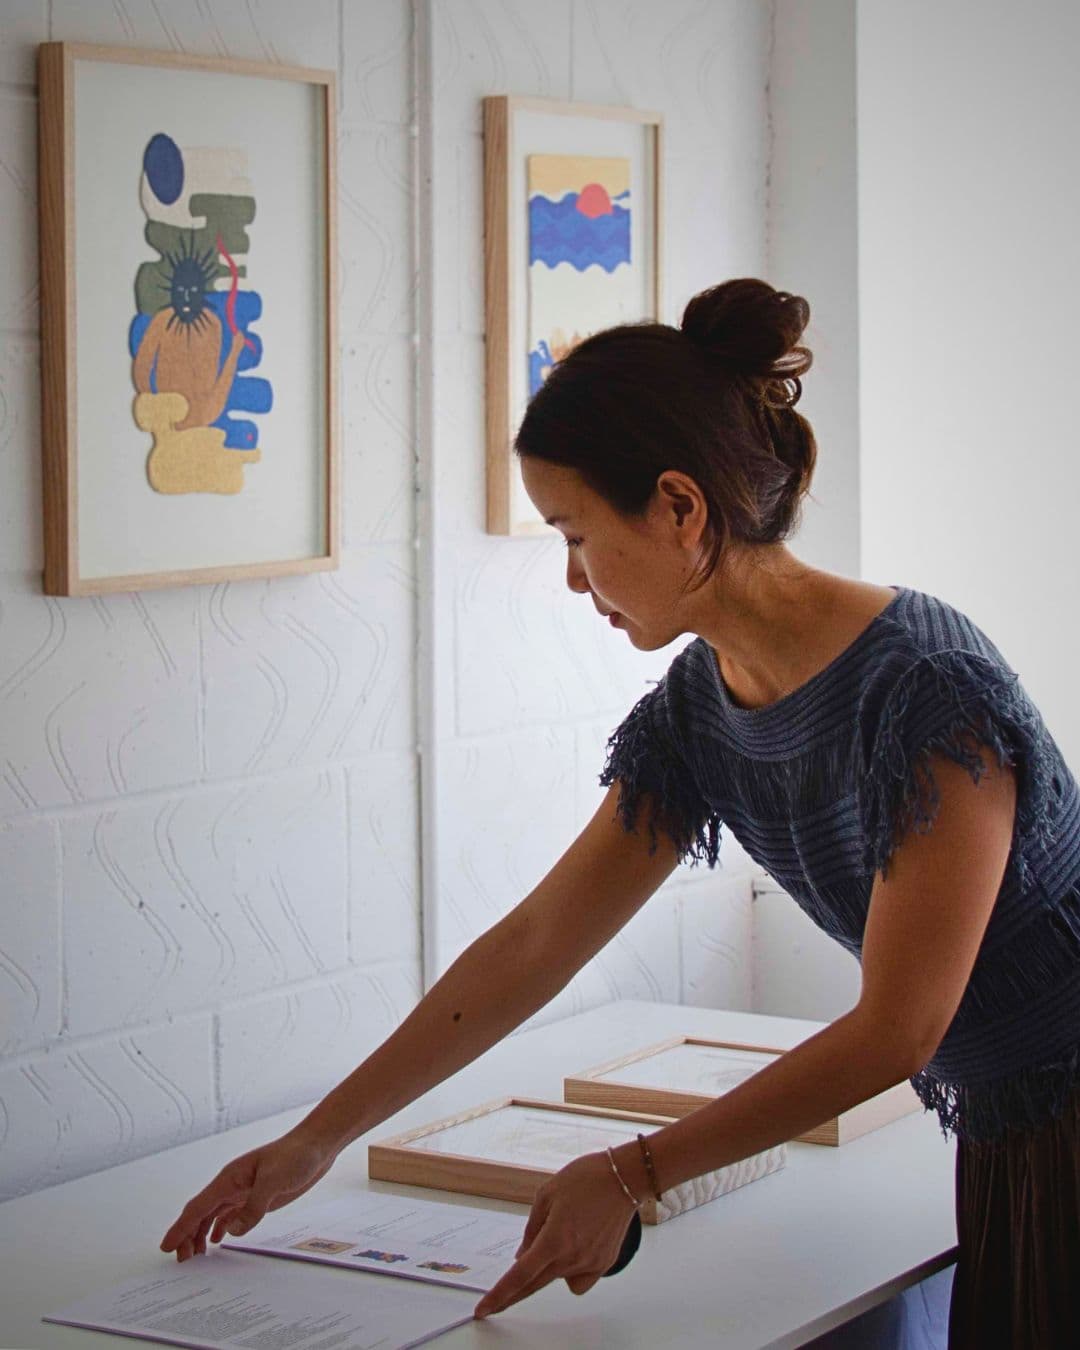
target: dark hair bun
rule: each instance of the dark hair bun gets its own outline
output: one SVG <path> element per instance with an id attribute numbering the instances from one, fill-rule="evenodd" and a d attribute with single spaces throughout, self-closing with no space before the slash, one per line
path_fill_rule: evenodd
<path id="1" fill-rule="evenodd" d="M 759 279 L 735 279 L 698 293 L 687 305 L 681 321 L 682 332 L 714 363 L 731 375 L 762 382 L 762 394 L 772 406 L 793 406 L 801 391 L 799 377 L 809 369 L 813 358 L 809 349 L 798 344 L 809 320 L 809 304 L 802 297 L 779 291 Z"/>
<path id="2" fill-rule="evenodd" d="M 518 454 L 571 468 L 619 513 L 638 518 L 654 499 L 659 478 L 667 470 L 683 471 L 698 484 L 707 502 L 709 534 L 699 574 L 710 575 L 728 547 L 774 545 L 790 536 L 815 468 L 816 446 L 811 426 L 794 405 L 800 393 L 799 376 L 810 367 L 810 351 L 799 344 L 810 314 L 806 301 L 753 279 L 727 281 L 697 295 L 686 308 L 681 329 L 657 322 L 627 323 L 590 335 L 557 362 L 530 401 L 514 442 Z"/>

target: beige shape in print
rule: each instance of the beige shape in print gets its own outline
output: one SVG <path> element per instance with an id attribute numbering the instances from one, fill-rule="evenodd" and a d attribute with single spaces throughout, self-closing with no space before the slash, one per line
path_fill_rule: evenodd
<path id="1" fill-rule="evenodd" d="M 133 415 L 138 426 L 153 437 L 153 446 L 147 459 L 147 474 L 151 487 L 163 494 L 206 492 L 230 495 L 239 493 L 244 486 L 243 464 L 260 461 L 260 449 L 246 450 L 225 449 L 226 432 L 218 428 L 198 426 L 179 431 L 178 427 L 188 416 L 189 404 L 181 393 L 138 393 L 133 404 Z"/>

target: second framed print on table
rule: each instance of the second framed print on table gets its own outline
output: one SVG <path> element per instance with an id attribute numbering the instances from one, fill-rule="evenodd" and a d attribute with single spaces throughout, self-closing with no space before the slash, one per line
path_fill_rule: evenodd
<path id="1" fill-rule="evenodd" d="M 320 570 L 338 565 L 333 72 L 115 48 L 49 43 L 39 49 L 45 534 L 45 589 L 48 594 L 75 595 Z"/>
<path id="2" fill-rule="evenodd" d="M 547 529 L 524 493 L 512 454 L 512 439 L 529 398 L 540 388 L 550 368 L 586 336 L 616 324 L 659 319 L 661 312 L 661 118 L 639 110 L 498 95 L 484 99 L 487 530 L 495 534 L 534 534 Z"/>

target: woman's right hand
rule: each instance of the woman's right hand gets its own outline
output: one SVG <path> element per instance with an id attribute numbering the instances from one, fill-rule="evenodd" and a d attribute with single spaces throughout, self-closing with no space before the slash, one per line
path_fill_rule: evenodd
<path id="1" fill-rule="evenodd" d="M 205 1188 L 189 1200 L 160 1243 L 161 1251 L 176 1253 L 179 1262 L 195 1254 L 205 1254 L 207 1240 L 218 1244 L 225 1235 L 243 1236 L 268 1213 L 301 1196 L 328 1171 L 336 1156 L 336 1150 L 296 1132 L 291 1132 L 228 1163 Z"/>

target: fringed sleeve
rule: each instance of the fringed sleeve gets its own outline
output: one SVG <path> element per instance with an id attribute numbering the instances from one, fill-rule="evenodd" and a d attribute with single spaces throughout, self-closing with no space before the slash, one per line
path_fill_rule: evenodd
<path id="1" fill-rule="evenodd" d="M 1004 663 L 967 650 L 952 650 L 921 656 L 895 682 L 865 743 L 870 745 L 869 761 L 859 787 L 860 811 L 866 839 L 867 863 L 884 873 L 899 842 L 910 832 L 927 832 L 932 826 L 941 803 L 932 768 L 933 757 L 942 756 L 962 766 L 978 784 L 990 758 L 1017 771 L 1018 793 L 1014 848 L 1017 866 L 1023 869 L 1023 854 L 1016 843 L 1039 833 L 1045 841 L 1053 831 L 1049 799 L 1052 774 L 1052 744 L 1039 715 L 1014 674 Z"/>
<path id="2" fill-rule="evenodd" d="M 675 844 L 680 860 L 705 861 L 711 868 L 717 864 L 721 839 L 721 822 L 704 799 L 686 763 L 675 747 L 668 722 L 664 680 L 636 704 L 608 741 L 608 757 L 599 781 L 603 787 L 619 782 L 618 814 L 625 830 L 632 833 L 643 820 L 648 825 L 651 853 L 656 850 L 659 831 L 667 835 Z"/>

